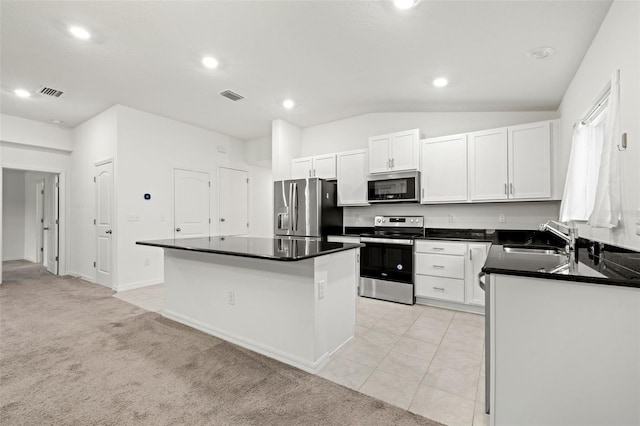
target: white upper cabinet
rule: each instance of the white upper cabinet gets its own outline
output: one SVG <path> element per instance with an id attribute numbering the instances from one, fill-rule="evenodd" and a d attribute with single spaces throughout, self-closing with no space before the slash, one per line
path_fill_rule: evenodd
<path id="1" fill-rule="evenodd" d="M 342 152 L 337 154 L 337 179 L 338 205 L 347 206 L 368 205 L 367 198 L 368 155 L 368 150 L 357 150 L 355 151 Z"/>
<path id="2" fill-rule="evenodd" d="M 336 154 L 328 154 L 309 157 L 304 157 L 291 160 L 291 179 L 310 178 L 315 177 L 325 179 L 336 179 Z"/>
<path id="3" fill-rule="evenodd" d="M 426 139 L 421 142 L 420 151 L 421 189 L 421 203 L 454 202 L 463 202 L 468 200 L 467 149 L 467 134 Z"/>
<path id="4" fill-rule="evenodd" d="M 373 137 L 369 139 L 369 174 L 391 172 L 395 172 L 417 170 L 419 161 L 418 148 L 419 150 L 419 129 L 411 130 Z"/>
<path id="5" fill-rule="evenodd" d="M 507 176 L 508 172 L 507 139 L 507 128 L 500 128 L 491 130 L 469 133 L 469 185 L 470 197 L 471 201 L 499 200 L 508 199 L 508 187 Z"/>
<path id="6" fill-rule="evenodd" d="M 549 121 L 516 126 L 508 127 L 509 183 L 509 199 L 528 199 L 551 198 L 551 130 Z"/>

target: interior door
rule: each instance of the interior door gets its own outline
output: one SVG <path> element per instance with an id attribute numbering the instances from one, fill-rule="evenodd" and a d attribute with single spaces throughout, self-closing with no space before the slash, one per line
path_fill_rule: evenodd
<path id="1" fill-rule="evenodd" d="M 114 260 L 113 257 L 113 246 L 112 242 L 113 232 L 114 207 L 113 202 L 114 198 L 113 183 L 113 162 L 108 162 L 95 166 L 96 209 L 95 229 L 96 231 L 96 282 L 101 285 L 111 288 L 113 285 L 112 281 Z"/>
<path id="2" fill-rule="evenodd" d="M 178 169 L 174 169 L 174 238 L 180 238 L 209 236 L 210 232 L 210 178 L 209 173 L 189 170 Z"/>
<path id="3" fill-rule="evenodd" d="M 244 235 L 248 234 L 249 225 L 248 216 L 248 172 L 244 170 L 233 169 L 224 167 L 220 167 L 219 172 L 219 209 L 220 231 L 220 235 Z"/>
<path id="4" fill-rule="evenodd" d="M 44 227 L 45 234 L 44 236 L 46 250 L 44 263 L 48 271 L 54 275 L 58 275 L 58 258 L 59 254 L 58 237 L 58 230 L 59 214 L 58 205 L 59 201 L 58 184 L 58 175 L 53 175 L 45 178 L 44 210 L 45 208 Z"/>
<path id="5" fill-rule="evenodd" d="M 49 231 L 44 231 L 45 225 L 45 190 L 46 184 L 44 179 L 43 179 L 37 183 L 36 188 L 37 192 L 36 197 L 36 212 L 37 217 L 36 230 L 38 228 L 36 244 L 36 259 L 37 263 L 45 265 L 44 249 L 47 233 Z"/>

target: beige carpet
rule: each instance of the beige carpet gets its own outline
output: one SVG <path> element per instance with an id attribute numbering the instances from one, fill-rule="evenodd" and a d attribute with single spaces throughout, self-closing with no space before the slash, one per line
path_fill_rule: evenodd
<path id="1" fill-rule="evenodd" d="M 176 323 L 112 297 L 111 290 L 78 279 L 52 276 L 41 267 L 22 261 L 4 263 L 4 282 L 0 287 L 0 425 L 77 424 L 125 425 L 130 424 L 169 425 L 263 425 L 350 425 L 437 425 L 437 423 L 328 381 Z"/>

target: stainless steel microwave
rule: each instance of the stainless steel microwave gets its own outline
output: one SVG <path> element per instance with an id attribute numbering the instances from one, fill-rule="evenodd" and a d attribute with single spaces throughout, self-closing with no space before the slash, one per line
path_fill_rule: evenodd
<path id="1" fill-rule="evenodd" d="M 402 173 L 398 173 L 375 175 L 368 176 L 368 203 L 374 203 L 403 202 L 418 202 L 420 193 L 419 188 L 420 183 L 419 172 L 406 172 Z"/>

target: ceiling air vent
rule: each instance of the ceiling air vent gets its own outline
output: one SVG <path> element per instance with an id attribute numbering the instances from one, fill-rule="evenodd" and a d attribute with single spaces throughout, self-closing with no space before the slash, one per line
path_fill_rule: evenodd
<path id="1" fill-rule="evenodd" d="M 38 93 L 43 94 L 49 96 L 55 97 L 57 98 L 61 96 L 64 92 L 63 92 L 59 90 L 44 86 L 42 86 L 38 91 Z"/>
<path id="2" fill-rule="evenodd" d="M 245 98 L 241 95 L 230 90 L 226 90 L 222 92 L 219 94 L 233 101 L 238 101 L 243 99 Z"/>

